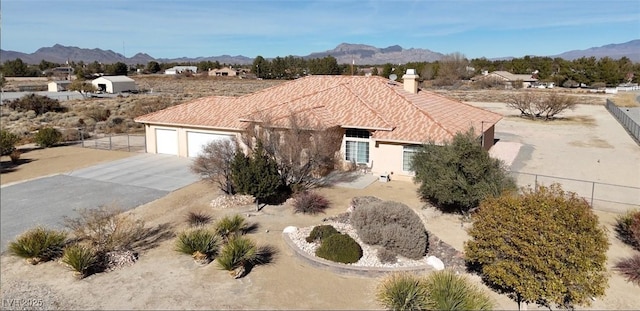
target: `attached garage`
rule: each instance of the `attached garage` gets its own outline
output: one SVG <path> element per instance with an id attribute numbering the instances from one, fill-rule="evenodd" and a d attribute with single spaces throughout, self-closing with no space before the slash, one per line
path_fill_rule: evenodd
<path id="1" fill-rule="evenodd" d="M 178 155 L 178 139 L 177 130 L 169 129 L 161 129 L 155 128 L 156 146 L 156 153 L 163 154 Z"/>
<path id="2" fill-rule="evenodd" d="M 197 157 L 200 153 L 204 147 L 204 146 L 213 141 L 220 140 L 230 140 L 233 136 L 226 135 L 207 133 L 201 132 L 187 131 L 187 153 L 188 157 Z"/>

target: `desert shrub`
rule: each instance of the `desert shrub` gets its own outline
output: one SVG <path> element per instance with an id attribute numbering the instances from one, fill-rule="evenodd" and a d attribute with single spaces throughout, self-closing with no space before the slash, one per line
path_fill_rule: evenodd
<path id="1" fill-rule="evenodd" d="M 232 216 L 226 216 L 222 218 L 217 222 L 215 226 L 217 234 L 224 238 L 226 240 L 239 235 L 243 234 L 247 229 L 248 225 L 244 217 L 238 214 Z"/>
<path id="2" fill-rule="evenodd" d="M 378 245 L 382 246 L 388 250 L 405 257 L 415 259 L 423 257 L 427 250 L 428 246 L 428 238 L 426 230 L 420 217 L 407 206 L 401 203 L 390 201 L 381 201 L 368 206 L 356 207 L 351 215 L 351 221 L 360 238 L 365 243 L 372 245 Z"/>
<path id="3" fill-rule="evenodd" d="M 397 254 L 394 252 L 387 249 L 383 247 L 377 249 L 377 257 L 381 263 L 393 263 L 397 262 Z"/>
<path id="4" fill-rule="evenodd" d="M 499 78 L 495 77 L 485 77 L 487 78 L 478 79 L 477 81 L 473 82 L 473 86 L 477 89 L 488 89 L 499 88 L 504 89 L 505 87 L 505 81 Z"/>
<path id="5" fill-rule="evenodd" d="M 634 283 L 640 287 L 640 254 L 636 254 L 631 257 L 620 261 L 616 263 L 615 268 L 620 273 L 625 276 L 628 281 Z"/>
<path id="6" fill-rule="evenodd" d="M 323 196 L 317 193 L 309 191 L 298 192 L 294 198 L 294 210 L 296 213 L 313 214 L 321 213 L 322 212 L 329 207 L 329 201 Z"/>
<path id="7" fill-rule="evenodd" d="M 187 215 L 187 222 L 190 226 L 194 227 L 203 226 L 208 224 L 212 221 L 212 217 L 202 212 L 196 212 L 190 211 Z"/>
<path id="8" fill-rule="evenodd" d="M 519 110 L 522 116 L 547 120 L 552 119 L 558 114 L 568 109 L 574 109 L 577 103 L 577 98 L 567 95 L 562 95 L 554 92 L 544 95 L 536 94 L 528 91 L 516 94 L 510 96 L 507 103 L 508 107 Z"/>
<path id="9" fill-rule="evenodd" d="M 15 149 L 15 145 L 20 141 L 20 137 L 17 135 L 6 130 L 2 129 L 1 131 L 0 129 L 0 155 L 4 156 L 6 155 L 10 155 Z"/>
<path id="10" fill-rule="evenodd" d="M 78 211 L 79 217 L 75 218 L 64 217 L 64 225 L 71 230 L 77 239 L 87 241 L 101 253 L 105 253 L 111 251 L 130 250 L 137 246 L 138 242 L 142 241 L 146 232 L 143 221 L 135 220 L 129 215 L 123 214 L 121 210 L 117 208 L 104 206 L 96 209 L 83 209 Z"/>
<path id="11" fill-rule="evenodd" d="M 620 240 L 636 249 L 636 250 L 640 250 L 640 210 L 632 210 L 623 215 L 619 216 L 616 220 L 615 230 L 617 235 Z"/>
<path id="12" fill-rule="evenodd" d="M 59 104 L 61 103 L 56 99 L 53 99 L 46 96 L 37 95 L 32 93 L 19 98 L 8 102 L 7 106 L 13 110 L 21 112 L 34 111 L 36 115 L 40 115 L 44 114 L 48 112 L 65 112 L 67 109 Z"/>
<path id="13" fill-rule="evenodd" d="M 322 240 L 320 247 L 316 251 L 316 256 L 332 261 L 347 264 L 356 262 L 362 257 L 363 251 L 359 244 L 347 234 L 334 234 Z"/>
<path id="14" fill-rule="evenodd" d="M 258 251 L 256 244 L 251 239 L 244 237 L 234 237 L 229 240 L 227 244 L 225 244 L 216 260 L 219 267 L 225 270 L 231 271 L 237 268 L 246 266 L 251 264 L 256 258 Z"/>
<path id="15" fill-rule="evenodd" d="M 63 254 L 62 261 L 65 264 L 71 269 L 77 273 L 80 278 L 87 276 L 90 272 L 95 266 L 98 262 L 99 258 L 95 250 L 86 246 L 82 245 L 73 245 L 66 247 Z"/>
<path id="16" fill-rule="evenodd" d="M 9 243 L 8 248 L 9 252 L 14 255 L 25 259 L 32 264 L 36 264 L 42 261 L 47 261 L 56 257 L 60 252 L 65 243 L 67 235 L 66 232 L 46 229 L 42 227 L 37 227 L 27 231 L 16 238 L 16 240 Z"/>
<path id="17" fill-rule="evenodd" d="M 377 301 L 387 309 L 392 310 L 428 310 L 428 291 L 424 280 L 418 276 L 404 272 L 405 273 L 393 273 L 384 278 L 378 285 L 376 289 L 376 295 Z"/>
<path id="18" fill-rule="evenodd" d="M 356 197 L 352 198 L 351 202 L 351 206 L 355 209 L 356 209 L 362 206 L 368 206 L 381 201 L 383 200 L 373 196 L 359 196 L 361 197 Z"/>
<path id="19" fill-rule="evenodd" d="M 94 107 L 84 112 L 85 116 L 94 120 L 97 122 L 102 121 L 107 121 L 111 114 L 111 110 L 100 107 Z"/>
<path id="20" fill-rule="evenodd" d="M 176 104 L 168 97 L 160 96 L 155 96 L 148 98 L 141 98 L 135 101 L 133 106 L 127 113 L 130 118 L 135 118 L 140 116 L 158 111 L 170 107 Z"/>
<path id="21" fill-rule="evenodd" d="M 220 238 L 214 231 L 202 228 L 196 228 L 180 233 L 177 238 L 176 243 L 176 250 L 179 252 L 196 257 L 204 255 L 207 258 L 214 258 L 218 252 L 220 244 Z"/>
<path id="22" fill-rule="evenodd" d="M 206 179 L 213 183 L 217 184 L 218 188 L 228 195 L 235 194 L 232 178 L 232 172 L 231 168 L 236 154 L 236 145 L 234 141 L 226 139 L 209 142 L 204 146 L 201 152 L 194 160 L 190 168 L 192 172 L 200 175 L 202 179 Z"/>
<path id="23" fill-rule="evenodd" d="M 450 270 L 440 270 L 432 273 L 426 277 L 425 284 L 428 294 L 427 310 L 493 310 L 493 303 L 490 297 L 467 279 L 464 275 L 459 275 Z"/>
<path id="24" fill-rule="evenodd" d="M 503 192 L 516 190 L 515 182 L 508 173 L 500 160 L 491 157 L 478 141 L 477 135 L 471 129 L 465 133 L 457 133 L 451 142 L 440 145 L 430 143 L 423 146 L 413 156 L 411 166 L 415 173 L 414 182 L 419 184 L 418 193 L 423 200 L 431 202 L 438 208 L 448 212 L 460 212 L 464 213 L 476 207 L 485 198 L 498 196 Z"/>
<path id="25" fill-rule="evenodd" d="M 48 148 L 53 146 L 58 143 L 62 141 L 62 133 L 58 130 L 53 128 L 47 127 L 48 128 L 43 128 L 38 131 L 34 138 L 36 144 L 41 147 Z"/>
<path id="26" fill-rule="evenodd" d="M 9 156 L 11 161 L 14 165 L 19 163 L 20 155 L 21 157 L 21 152 L 19 150 L 15 149 Z"/>
<path id="27" fill-rule="evenodd" d="M 320 226 L 315 226 L 310 233 L 308 237 L 306 237 L 306 242 L 311 243 L 318 240 L 322 240 L 332 235 L 337 234 L 340 232 L 332 226 L 330 225 L 318 225 Z"/>

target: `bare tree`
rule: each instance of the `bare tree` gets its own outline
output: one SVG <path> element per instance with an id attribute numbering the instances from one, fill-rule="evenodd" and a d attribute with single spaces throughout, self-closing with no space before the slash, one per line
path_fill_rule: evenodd
<path id="1" fill-rule="evenodd" d="M 453 85 L 457 82 L 462 79 L 468 78 L 470 76 L 470 72 L 468 72 L 469 61 L 466 59 L 465 55 L 457 52 L 451 54 L 445 55 L 439 62 L 439 66 L 435 81 L 434 81 L 436 85 L 444 86 L 449 85 Z"/>
<path id="2" fill-rule="evenodd" d="M 251 149 L 259 140 L 262 144 L 266 153 L 276 161 L 283 184 L 289 187 L 307 188 L 315 183 L 321 177 L 333 170 L 337 161 L 337 153 L 340 149 L 342 138 L 342 132 L 339 127 L 335 127 L 324 129 L 318 129 L 305 120 L 300 119 L 293 113 L 286 121 L 284 125 L 275 123 L 267 117 L 263 118 L 264 122 L 252 124 L 242 137 L 242 141 Z"/>
<path id="3" fill-rule="evenodd" d="M 195 173 L 199 174 L 202 178 L 218 185 L 219 189 L 226 194 L 235 194 L 235 190 L 233 185 L 231 173 L 231 166 L 237 149 L 235 140 L 228 140 L 216 140 L 205 145 L 200 155 L 198 155 L 191 166 L 191 170 Z"/>
<path id="4" fill-rule="evenodd" d="M 521 116 L 525 116 L 534 119 L 543 119 L 547 120 L 555 118 L 556 115 L 566 110 L 575 108 L 577 102 L 576 98 L 566 95 L 562 95 L 554 92 L 544 95 L 538 95 L 528 91 L 513 95 L 508 98 L 507 106 L 511 108 L 517 109 L 521 112 Z"/>

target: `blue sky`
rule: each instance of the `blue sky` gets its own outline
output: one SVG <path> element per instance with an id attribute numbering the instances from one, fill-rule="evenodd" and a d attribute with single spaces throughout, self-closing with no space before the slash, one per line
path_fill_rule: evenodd
<path id="1" fill-rule="evenodd" d="M 526 0 L 413 0 L 374 0 L 370 1 L 330 0 L 313 1 L 297 0 L 278 1 L 212 0 L 3 0 L 0 4 L 1 15 L 0 44 L 1 49 L 31 53 L 39 48 L 56 44 L 86 48 L 109 49 L 129 57 L 141 51 L 157 58 L 165 58 L 234 55 L 274 57 L 292 55 L 302 56 L 332 49 L 342 42 L 372 45 L 380 48 L 398 44 L 404 48 L 424 48 L 444 54 L 458 52 L 469 58 L 538 55 L 553 55 L 571 50 L 588 48 L 640 39 L 640 0 Z"/>

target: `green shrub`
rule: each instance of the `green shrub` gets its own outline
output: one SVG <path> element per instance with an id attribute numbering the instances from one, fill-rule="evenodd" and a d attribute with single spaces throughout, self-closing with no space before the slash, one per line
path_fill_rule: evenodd
<path id="1" fill-rule="evenodd" d="M 15 149 L 15 145 L 19 142 L 20 138 L 16 135 L 6 130 L 0 130 L 0 150 L 1 156 L 10 155 Z"/>
<path id="2" fill-rule="evenodd" d="M 616 220 L 615 230 L 619 239 L 625 243 L 631 246 L 637 250 L 640 250 L 640 210 L 632 210 L 623 215 L 619 216 Z"/>
<path id="3" fill-rule="evenodd" d="M 450 270 L 443 270 L 434 272 L 427 276 L 425 282 L 428 294 L 427 309 L 432 310 L 493 310 L 493 303 L 489 296 L 474 285 L 465 277 Z"/>
<path id="4" fill-rule="evenodd" d="M 210 259 L 216 256 L 218 252 L 220 244 L 220 238 L 214 231 L 201 228 L 197 228 L 186 231 L 179 234 L 176 241 L 176 251 L 189 255 L 195 256 L 201 254 Z"/>
<path id="5" fill-rule="evenodd" d="M 634 283 L 640 287 L 640 254 L 636 254 L 631 257 L 620 261 L 615 265 L 615 269 L 626 277 L 628 281 Z"/>
<path id="6" fill-rule="evenodd" d="M 377 301 L 383 305 L 386 309 L 393 310 L 428 310 L 428 294 L 427 287 L 424 280 L 417 275 L 406 273 L 393 273 L 383 279 L 378 285 L 376 291 L 376 295 Z"/>
<path id="7" fill-rule="evenodd" d="M 130 215 L 123 214 L 121 209 L 104 206 L 96 209 L 82 209 L 78 211 L 79 217 L 75 218 L 64 217 L 64 225 L 72 231 L 76 238 L 87 241 L 100 252 L 104 253 L 106 252 L 120 250 L 130 250 L 143 240 L 147 231 L 144 226 L 144 222 L 132 219 Z"/>
<path id="8" fill-rule="evenodd" d="M 194 227 L 203 226 L 208 224 L 212 221 L 212 217 L 211 216 L 201 212 L 194 212 L 192 211 L 187 214 L 187 221 L 190 226 Z"/>
<path id="9" fill-rule="evenodd" d="M 232 216 L 226 216 L 219 220 L 216 224 L 216 231 L 219 235 L 225 239 L 229 239 L 233 236 L 238 236 L 243 234 L 247 229 L 248 225 L 244 217 L 238 214 Z"/>
<path id="10" fill-rule="evenodd" d="M 46 261 L 55 258 L 60 252 L 65 243 L 67 235 L 65 232 L 46 229 L 42 227 L 38 227 L 27 231 L 21 235 L 14 241 L 10 242 L 8 248 L 10 253 L 16 256 L 24 258 L 29 262 L 33 264 L 37 264 L 41 261 Z"/>
<path id="11" fill-rule="evenodd" d="M 62 258 L 62 262 L 67 265 L 71 269 L 77 273 L 80 278 L 87 276 L 90 272 L 95 266 L 98 262 L 98 257 L 95 251 L 88 247 L 81 245 L 72 245 L 65 248 L 64 253 Z"/>
<path id="12" fill-rule="evenodd" d="M 401 203 L 390 201 L 379 201 L 367 206 L 356 207 L 351 215 L 351 222 L 358 233 L 358 235 L 363 242 L 372 245 L 379 245 L 395 253 L 411 259 L 418 259 L 422 257 L 426 254 L 428 247 L 428 236 L 423 223 L 419 216 L 407 206 Z"/>
<path id="13" fill-rule="evenodd" d="M 306 237 L 306 241 L 309 243 L 315 242 L 314 241 L 326 239 L 328 237 L 335 234 L 339 234 L 339 231 L 332 226 L 330 225 L 320 225 L 314 227 L 307 238 Z"/>
<path id="14" fill-rule="evenodd" d="M 217 259 L 217 263 L 219 267 L 225 270 L 231 271 L 242 266 L 243 267 L 251 264 L 257 259 L 258 249 L 256 245 L 251 239 L 244 237 L 233 237 L 225 245 Z"/>
<path id="15" fill-rule="evenodd" d="M 62 134 L 59 130 L 52 128 L 41 128 L 35 136 L 34 140 L 37 145 L 41 147 L 48 148 L 53 146 L 58 143 L 62 141 Z"/>
<path id="16" fill-rule="evenodd" d="M 317 193 L 309 191 L 304 191 L 298 193 L 294 198 L 294 210 L 296 213 L 313 214 L 323 213 L 325 209 L 329 207 L 330 203 L 325 197 Z"/>
<path id="17" fill-rule="evenodd" d="M 322 240 L 320 247 L 316 251 L 316 256 L 332 261 L 348 264 L 357 262 L 362 256 L 362 249 L 356 241 L 347 234 L 334 234 Z"/>

